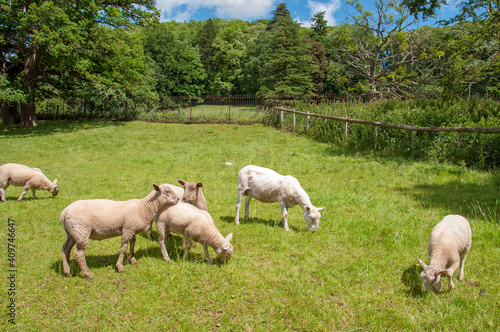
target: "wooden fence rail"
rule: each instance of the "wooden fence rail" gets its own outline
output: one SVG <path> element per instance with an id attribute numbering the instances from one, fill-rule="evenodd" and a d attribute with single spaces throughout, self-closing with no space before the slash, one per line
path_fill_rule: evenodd
<path id="1" fill-rule="evenodd" d="M 381 122 L 347 118 L 348 117 L 342 117 L 309 113 L 310 112 L 305 112 L 287 109 L 282 107 L 274 107 L 281 112 L 280 118 L 283 123 L 283 112 L 305 115 L 307 117 L 315 117 L 322 118 L 326 120 L 331 120 L 344 122 L 345 124 L 350 123 L 354 123 L 370 125 L 377 127 L 384 127 L 404 130 L 413 131 L 427 131 L 436 132 L 479 133 L 485 133 L 489 134 L 500 133 L 500 128 L 482 128 L 460 127 L 429 127 L 413 126 L 394 124 Z"/>

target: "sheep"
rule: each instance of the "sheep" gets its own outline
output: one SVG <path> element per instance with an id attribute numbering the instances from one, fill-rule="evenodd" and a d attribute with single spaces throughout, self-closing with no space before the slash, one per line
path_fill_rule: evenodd
<path id="1" fill-rule="evenodd" d="M 201 189 L 204 185 L 200 182 L 197 183 L 193 182 L 187 182 L 180 180 L 177 181 L 184 187 L 182 188 L 175 185 L 169 185 L 178 197 L 184 202 L 189 203 L 197 207 L 202 210 L 207 211 L 207 206 L 205 198 Z M 147 233 L 148 239 L 152 240 L 152 223 Z"/>
<path id="2" fill-rule="evenodd" d="M 137 264 L 134 255 L 135 235 L 147 230 L 158 210 L 165 205 L 175 205 L 179 200 L 168 184 L 157 185 L 153 184 L 154 190 L 143 199 L 133 199 L 125 201 L 115 201 L 104 199 L 80 200 L 73 202 L 62 211 L 60 218 L 67 236 L 62 248 L 63 274 L 70 275 L 69 260 L 71 250 L 76 243 L 75 256 L 81 270 L 86 277 L 94 278 L 85 261 L 85 251 L 87 247 L 89 238 L 99 240 L 121 236 L 121 248 L 116 267 L 118 272 L 123 272 L 123 258 L 130 241 L 130 252 L 128 258 L 132 264 Z"/>
<path id="3" fill-rule="evenodd" d="M 432 230 L 428 248 L 428 253 L 430 257 L 430 261 L 429 265 L 425 264 L 421 259 L 417 257 L 420 264 L 424 269 L 420 276 L 423 282 L 422 289 L 425 293 L 435 284 L 435 290 L 439 292 L 441 288 L 441 275 L 446 274 L 448 281 L 448 286 L 450 290 L 454 288 L 452 277 L 456 268 L 460 266 L 459 275 L 459 280 L 463 282 L 464 276 L 464 265 L 467 254 L 471 248 L 472 236 L 470 225 L 466 218 L 459 215 L 447 215 Z"/>
<path id="4" fill-rule="evenodd" d="M 56 185 L 57 179 L 52 182 L 44 175 L 40 169 L 36 168 L 32 168 L 24 165 L 13 163 L 8 163 L 0 166 L 0 201 L 6 202 L 5 191 L 9 185 L 20 186 L 24 187 L 22 192 L 16 202 L 20 202 L 25 194 L 31 189 L 33 195 L 33 199 L 36 200 L 36 190 L 48 190 L 53 196 L 57 196 L 59 192 L 59 187 Z"/>
<path id="5" fill-rule="evenodd" d="M 230 242 L 232 238 L 232 232 L 226 238 L 219 232 L 212 218 L 208 212 L 199 209 L 191 204 L 180 201 L 179 203 L 175 205 L 162 207 L 158 212 L 155 218 L 158 234 L 158 240 L 164 260 L 168 262 L 170 261 L 165 245 L 165 236 L 166 232 L 172 232 L 178 234 L 183 235 L 183 241 L 182 246 L 184 250 L 183 260 L 186 258 L 192 241 L 195 241 L 203 245 L 207 261 L 211 264 L 213 263 L 208 251 L 208 246 L 212 247 L 221 260 L 227 262 L 231 259 L 233 248 Z"/>
<path id="6" fill-rule="evenodd" d="M 290 175 L 284 176 L 270 169 L 252 165 L 248 165 L 241 169 L 238 175 L 238 196 L 236 204 L 236 209 L 235 224 L 239 226 L 239 213 L 242 197 L 246 194 L 245 203 L 245 219 L 249 221 L 249 204 L 252 197 L 262 202 L 267 203 L 279 202 L 282 214 L 281 224 L 283 224 L 285 231 L 290 231 L 287 219 L 288 218 L 287 209 L 292 207 L 298 205 L 303 209 L 305 221 L 309 230 L 314 232 L 318 228 L 321 216 L 320 211 L 325 208 L 317 208 L 312 205 L 308 195 L 300 185 L 297 179 Z"/>

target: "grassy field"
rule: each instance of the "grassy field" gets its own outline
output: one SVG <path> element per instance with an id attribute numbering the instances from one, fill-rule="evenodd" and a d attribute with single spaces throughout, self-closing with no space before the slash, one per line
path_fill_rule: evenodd
<path id="1" fill-rule="evenodd" d="M 0 163 L 15 162 L 41 168 L 51 180 L 57 177 L 61 192 L 56 198 L 41 190 L 35 202 L 29 192 L 20 204 L 15 201 L 21 191 L 20 187 L 8 187 L 6 194 L 8 202 L 0 203 L 2 270 L 0 330 L 38 331 L 42 330 L 247 331 L 380 331 L 384 330 L 437 331 L 497 331 L 500 324 L 500 178 L 498 173 L 472 171 L 462 167 L 361 155 L 341 155 L 331 146 L 262 126 L 160 124 L 143 122 L 44 122 L 32 129 L 0 129 Z M 144 234 L 138 235 L 136 246 L 137 265 L 126 264 L 124 273 L 117 273 L 114 268 L 119 251 L 119 238 L 90 242 L 86 254 L 87 262 L 94 275 L 93 281 L 83 278 L 72 254 L 72 277 L 62 276 L 61 248 L 66 236 L 59 220 L 60 211 L 77 199 L 105 198 L 120 200 L 145 197 L 152 189 L 152 183 L 176 183 L 177 179 L 201 182 L 210 212 L 222 235 L 233 233 L 234 254 L 228 264 L 207 265 L 201 245 L 191 250 L 187 260 L 181 260 L 180 236 L 169 237 L 166 244 L 173 262 L 163 262 L 157 242 L 148 240 Z M 242 218 L 240 226 L 233 225 L 238 170 L 249 164 L 258 164 L 297 177 L 317 207 L 326 207 L 317 233 L 308 232 L 299 207 L 289 209 L 290 234 L 279 224 L 279 206 L 252 201 L 249 223 Z M 463 214 L 471 223 L 474 241 L 465 266 L 465 282 L 455 282 L 456 289 L 448 292 L 446 281 L 442 292 L 421 294 L 416 256 L 428 262 L 427 245 L 432 227 L 446 215 Z M 8 256 L 9 218 L 15 221 L 15 279 L 10 279 Z M 8 304 L 15 300 L 15 324 L 9 323 Z"/>

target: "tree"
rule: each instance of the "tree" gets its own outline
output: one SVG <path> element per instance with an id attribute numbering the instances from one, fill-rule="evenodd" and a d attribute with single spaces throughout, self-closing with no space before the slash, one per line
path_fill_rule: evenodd
<path id="1" fill-rule="evenodd" d="M 145 36 L 144 41 L 144 46 L 146 55 L 151 58 L 152 62 L 150 66 L 154 73 L 156 80 L 156 91 L 160 97 L 175 96 L 196 96 L 201 95 L 204 89 L 204 83 L 206 78 L 206 74 L 200 59 L 197 49 L 186 42 L 180 39 L 169 30 L 166 24 L 162 23 L 160 24 L 151 26 L 143 30 Z"/>
<path id="2" fill-rule="evenodd" d="M 136 0 L 80 1 L 76 0 L 62 1 L 24 0 L 26 1 L 0 0 L 0 27 L 2 37 L 0 47 L 3 72 L 3 79 L 9 80 L 10 87 L 20 93 L 21 127 L 36 126 L 36 108 L 35 103 L 41 84 L 56 76 L 63 80 L 69 77 L 86 79 L 87 64 L 94 63 L 96 68 L 100 62 L 106 62 L 106 56 L 100 53 L 107 46 L 96 43 L 106 27 L 118 29 L 129 27 L 133 25 L 146 23 L 158 17 L 158 12 L 154 6 L 154 0 Z"/>
<path id="3" fill-rule="evenodd" d="M 500 93 L 500 0 L 466 0 L 459 4 L 460 13 L 449 20 L 440 22 L 446 25 L 453 23 L 465 23 L 472 20 L 473 25 L 461 25 L 459 29 L 468 28 L 468 33 L 462 34 L 460 38 L 453 41 L 454 48 L 449 56 L 453 59 L 450 63 L 451 70 L 443 83 L 447 94 L 455 94 L 464 90 L 464 82 L 475 82 L 473 90 L 484 93 L 489 92 Z M 405 0 L 404 3 L 414 16 L 432 17 L 440 6 L 448 3 L 444 0 L 434 0 L 430 1 L 420 0 Z"/>
<path id="4" fill-rule="evenodd" d="M 285 3 L 279 3 L 275 11 L 273 11 L 273 17 L 269 22 L 264 33 L 266 34 L 267 44 L 263 50 L 262 58 L 263 62 L 260 80 L 261 85 L 259 92 L 263 94 L 285 94 L 298 95 L 309 94 L 313 92 L 313 85 L 311 79 L 311 75 L 316 69 L 310 54 L 309 45 L 304 35 L 300 33 L 300 25 L 293 21 Z"/>
<path id="5" fill-rule="evenodd" d="M 309 20 L 312 24 L 311 38 L 316 41 L 322 41 L 326 35 L 327 31 L 326 29 L 327 27 L 327 22 L 324 17 L 325 13 L 325 11 L 321 12 L 319 12 L 314 15 L 315 16 Z"/>
<path id="6" fill-rule="evenodd" d="M 397 0 L 377 0 L 374 4 L 375 12 L 367 11 L 358 0 L 348 0 L 347 3 L 354 8 L 356 14 L 349 14 L 347 20 L 351 25 L 344 26 L 340 34 L 333 36 L 332 44 L 335 50 L 330 52 L 337 62 L 345 62 L 348 68 L 349 79 L 356 79 L 358 83 L 357 91 L 376 93 L 388 93 L 394 95 L 402 95 L 414 92 L 426 84 L 433 70 L 435 63 L 443 53 L 439 50 L 430 48 L 416 38 L 415 34 L 409 30 L 415 23 L 405 8 L 400 6 Z"/>
<path id="7" fill-rule="evenodd" d="M 220 31 L 217 35 L 213 43 L 213 48 L 212 69 L 214 79 L 209 82 L 210 87 L 209 91 L 213 94 L 223 95 L 222 94 L 239 92 L 237 85 L 242 69 L 242 60 L 247 49 L 246 40 L 248 38 L 247 29 L 247 24 L 240 20 L 233 20 L 222 23 Z"/>

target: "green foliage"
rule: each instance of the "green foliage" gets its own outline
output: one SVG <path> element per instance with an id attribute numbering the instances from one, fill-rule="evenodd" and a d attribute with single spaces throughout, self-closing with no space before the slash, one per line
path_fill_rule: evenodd
<path id="1" fill-rule="evenodd" d="M 495 331 L 500 324 L 498 251 L 500 247 L 500 214 L 498 173 L 474 171 L 444 163 L 414 162 L 402 159 L 338 154 L 329 145 L 260 125 L 246 126 L 222 125 L 181 125 L 140 122 L 78 121 L 42 121 L 38 127 L 27 129 L 1 128 L 0 141 L 10 148 L 2 150 L 1 163 L 13 161 L 41 168 L 50 179 L 57 177 L 61 190 L 57 198 L 44 191 L 37 192 L 37 202 L 28 193 L 20 204 L 15 201 L 23 188 L 11 186 L 5 191 L 8 201 L 0 204 L 5 230 L 0 242 L 4 252 L 1 267 L 4 274 L 0 295 L 4 309 L 8 299 L 6 218 L 16 220 L 16 325 L 7 322 L 6 308 L 0 324 L 1 331 L 67 330 L 253 331 L 309 331 L 462 330 Z M 211 216 L 222 235 L 233 233 L 234 254 L 228 264 L 208 265 L 202 247 L 192 248 L 186 260 L 182 260 L 181 237 L 173 234 L 166 242 L 172 262 L 163 262 L 157 241 L 148 240 L 143 233 L 137 236 L 136 248 L 137 265 L 126 264 L 124 273 L 117 273 L 114 268 L 120 247 L 120 238 L 89 242 L 85 259 L 95 276 L 92 281 L 82 278 L 72 251 L 71 258 L 71 278 L 61 272 L 61 247 L 66 237 L 59 219 L 61 211 L 74 200 L 102 198 L 125 200 L 145 197 L 152 189 L 152 183 L 176 183 L 177 179 L 201 182 Z M 325 207 L 318 232 L 308 233 L 300 207 L 288 209 L 290 233 L 285 232 L 279 222 L 281 215 L 278 204 L 250 202 L 250 220 L 234 226 L 234 211 L 238 171 L 247 164 L 263 165 L 297 178 L 315 205 Z M 422 294 L 416 255 L 428 262 L 427 245 L 432 227 L 449 213 L 462 214 L 471 222 L 473 236 L 472 247 L 465 264 L 465 281 L 455 281 L 455 289 L 448 292 L 445 281 L 443 292 Z M 386 112 L 390 111 L 395 105 L 386 105 Z"/>
<path id="2" fill-rule="evenodd" d="M 296 130 L 322 142 L 328 142 L 345 153 L 370 153 L 441 162 L 446 162 L 481 169 L 495 169 L 500 167 L 500 136 L 495 134 L 461 133 L 459 147 L 457 133 L 438 132 L 416 132 L 380 127 L 375 130 L 373 126 L 349 123 L 346 136 L 343 122 L 311 118 L 310 129 L 306 132 L 305 116 L 296 116 Z M 488 127 L 496 128 L 500 127 L 500 103 L 496 100 L 473 99 L 469 102 L 462 100 L 455 100 L 447 102 L 421 99 L 417 100 L 399 101 L 394 99 L 377 101 L 365 104 L 358 102 L 351 103 L 315 104 L 297 102 L 290 106 L 298 110 L 319 114 L 331 115 L 386 123 L 425 127 Z M 284 128 L 292 128 L 291 115 L 286 115 Z M 279 114 L 274 113 L 274 119 L 271 124 L 279 126 Z"/>
<path id="3" fill-rule="evenodd" d="M 181 40 L 168 29 L 168 25 L 160 24 L 143 29 L 145 54 L 152 59 L 150 67 L 156 80 L 156 91 L 160 97 L 171 96 L 200 96 L 204 90 L 206 75 L 201 63 L 200 56 L 197 49 Z"/>

